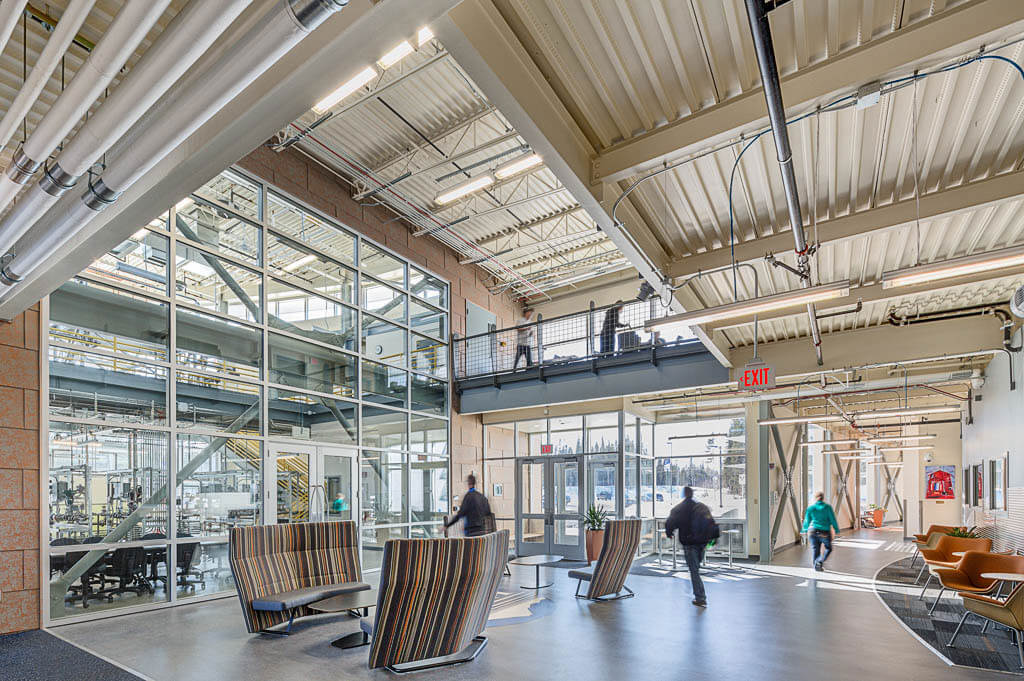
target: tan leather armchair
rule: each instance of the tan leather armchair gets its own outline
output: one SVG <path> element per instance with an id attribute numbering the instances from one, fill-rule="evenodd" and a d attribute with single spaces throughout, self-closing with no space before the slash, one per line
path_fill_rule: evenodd
<path id="1" fill-rule="evenodd" d="M 929 532 L 925 535 L 923 540 L 915 539 L 913 542 L 915 546 L 915 551 L 910 565 L 913 566 L 920 555 L 921 550 L 925 549 L 934 550 L 940 538 L 947 535 L 951 528 L 944 526 L 933 525 L 929 527 Z M 924 563 L 914 583 L 918 583 L 921 576 L 928 567 Z M 920 538 L 923 535 L 913 535 Z"/>
<path id="2" fill-rule="evenodd" d="M 932 534 L 937 532 L 943 534 L 948 534 L 950 530 L 957 529 L 953 526 L 949 526 L 934 524 L 929 526 L 926 532 L 922 534 L 915 534 L 913 535 L 915 543 L 927 541 Z"/>
<path id="3" fill-rule="evenodd" d="M 931 615 L 946 589 L 963 593 L 985 594 L 991 592 L 997 584 L 997 580 L 983 578 L 981 575 L 987 573 L 1024 573 L 1024 556 L 1020 556 L 976 551 L 968 551 L 963 556 L 956 568 L 934 570 L 941 586 L 939 593 L 929 611 Z"/>
<path id="4" fill-rule="evenodd" d="M 944 535 L 939 538 L 934 549 L 922 549 L 921 554 L 929 571 L 929 576 L 918 598 L 923 600 L 928 588 L 935 577 L 935 568 L 950 568 L 957 567 L 962 557 L 952 555 L 956 552 L 978 551 L 991 552 L 992 540 L 988 538 L 967 538 Z"/>
<path id="5" fill-rule="evenodd" d="M 989 622 L 993 622 L 1010 628 L 1014 633 L 1018 651 L 1021 668 L 1024 668 L 1024 585 L 1018 585 L 1004 601 L 984 595 L 966 592 L 959 594 L 962 596 L 965 612 L 947 646 L 953 647 L 956 639 L 969 615 L 974 614 Z"/>

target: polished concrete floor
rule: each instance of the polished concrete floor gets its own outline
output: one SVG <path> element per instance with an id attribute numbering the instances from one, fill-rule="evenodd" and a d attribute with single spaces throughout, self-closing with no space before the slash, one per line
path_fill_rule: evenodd
<path id="1" fill-rule="evenodd" d="M 420 679 L 531 680 L 566 679 L 607 680 L 722 679 L 809 680 L 973 680 L 1007 678 L 1003 675 L 950 666 L 910 635 L 885 609 L 874 592 L 872 579 L 877 569 L 908 553 L 897 532 L 865 531 L 842 540 L 823 574 L 811 570 L 807 550 L 797 546 L 779 555 L 773 565 L 711 570 L 714 581 L 707 584 L 710 608 L 693 608 L 686 573 L 629 577 L 637 598 L 609 603 L 592 603 L 573 599 L 575 584 L 562 569 L 549 569 L 556 585 L 538 593 L 518 589 L 519 584 L 533 583 L 533 569 L 513 568 L 513 577 L 505 582 L 487 633 L 491 644 L 473 663 L 415 675 Z M 366 669 L 366 649 L 339 650 L 327 645 L 330 639 L 358 629 L 357 620 L 342 615 L 307 620 L 287 639 L 246 635 L 235 599 L 55 628 L 54 633 L 157 681 L 273 681 L 384 678 L 388 673 Z"/>

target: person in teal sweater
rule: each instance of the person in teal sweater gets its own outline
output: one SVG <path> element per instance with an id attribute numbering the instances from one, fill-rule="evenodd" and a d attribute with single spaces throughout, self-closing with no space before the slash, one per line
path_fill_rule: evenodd
<path id="1" fill-rule="evenodd" d="M 832 551 L 832 528 L 835 528 L 835 536 L 839 537 L 839 529 L 834 511 L 831 505 L 825 502 L 823 492 L 816 492 L 815 497 L 815 503 L 808 506 L 805 515 L 802 531 L 809 532 L 809 537 L 812 545 L 814 566 L 816 571 L 823 571 L 823 565 Z M 820 553 L 824 546 L 824 554 Z"/>

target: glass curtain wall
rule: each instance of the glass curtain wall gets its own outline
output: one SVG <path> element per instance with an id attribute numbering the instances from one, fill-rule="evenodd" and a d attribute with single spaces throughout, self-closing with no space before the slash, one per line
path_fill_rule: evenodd
<path id="1" fill-rule="evenodd" d="M 227 535 L 230 527 L 278 522 L 277 495 L 263 493 L 266 485 L 283 483 L 270 454 L 271 442 L 322 444 L 359 453 L 359 503 L 352 516 L 360 523 L 364 570 L 378 567 L 386 538 L 436 536 L 449 503 L 448 283 L 238 171 L 229 169 L 146 225 L 49 296 L 48 338 L 49 620 L 216 595 L 234 590 L 227 559 Z M 285 478 L 308 479 L 310 469 L 298 462 Z"/>

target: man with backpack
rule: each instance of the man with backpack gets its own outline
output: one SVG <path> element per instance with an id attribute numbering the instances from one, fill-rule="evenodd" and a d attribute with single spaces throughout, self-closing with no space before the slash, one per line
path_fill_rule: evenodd
<path id="1" fill-rule="evenodd" d="M 719 528 L 707 506 L 693 499 L 693 489 L 687 485 L 684 489 L 684 500 L 672 509 L 666 523 L 665 530 L 666 536 L 671 539 L 675 534 L 684 550 L 684 555 L 690 574 L 694 598 L 692 603 L 699 607 L 706 607 L 707 601 L 705 589 L 699 571 L 706 545 L 720 536 Z"/>

